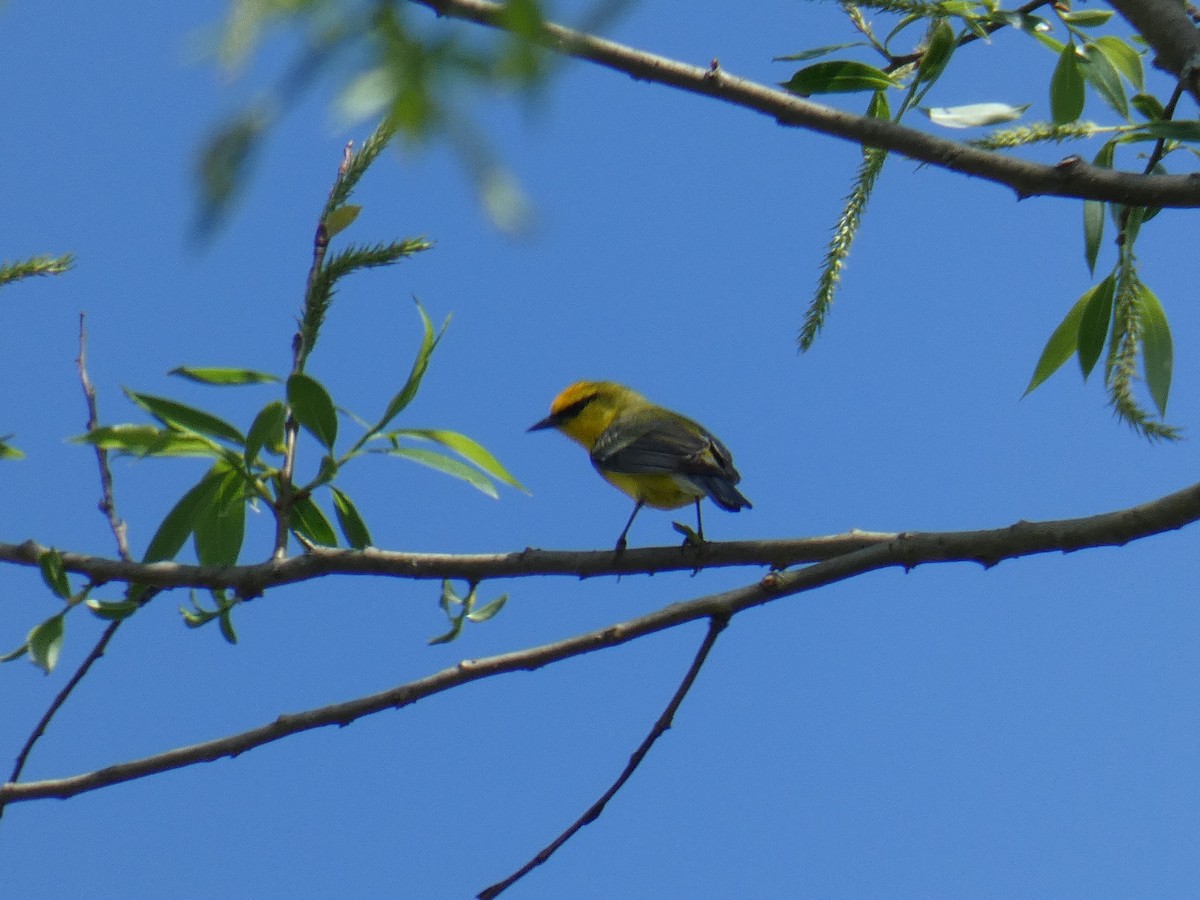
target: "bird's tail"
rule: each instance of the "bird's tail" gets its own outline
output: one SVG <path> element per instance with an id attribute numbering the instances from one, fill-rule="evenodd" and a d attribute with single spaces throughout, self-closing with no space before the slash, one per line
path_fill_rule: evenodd
<path id="1" fill-rule="evenodd" d="M 717 477 L 693 477 L 693 479 L 719 507 L 728 511 L 735 512 L 743 508 L 752 508 L 751 502 L 737 490 L 734 484 L 725 478 Z"/>

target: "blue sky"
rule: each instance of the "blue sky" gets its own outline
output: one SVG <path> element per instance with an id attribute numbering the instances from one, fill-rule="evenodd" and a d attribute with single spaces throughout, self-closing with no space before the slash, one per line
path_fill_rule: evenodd
<path id="1" fill-rule="evenodd" d="M 579 378 L 616 379 L 704 422 L 732 448 L 754 510 L 706 513 L 713 540 L 811 536 L 845 531 L 971 529 L 1104 512 L 1154 498 L 1194 482 L 1194 440 L 1152 447 L 1110 418 L 1099 384 L 1081 385 L 1073 361 L 1029 398 L 1018 400 L 1048 334 L 1088 285 L 1076 202 L 1016 199 L 1004 189 L 893 158 L 886 165 L 827 330 L 812 353 L 798 357 L 793 340 L 859 154 L 854 145 L 777 126 L 764 117 L 571 63 L 533 107 L 486 97 L 478 114 L 535 207 L 532 231 L 514 240 L 490 227 L 447 146 L 384 157 L 360 185 L 356 240 L 425 234 L 437 248 L 399 267 L 346 282 L 309 367 L 343 405 L 369 418 L 405 378 L 420 334 L 413 296 L 436 318 L 455 317 L 403 426 L 456 428 L 484 442 L 531 491 L 492 498 L 400 460 L 367 460 L 344 478 L 382 548 L 470 552 L 611 547 L 629 503 L 594 475 L 579 448 L 555 434 L 525 434 L 564 385 Z M 874 574 L 739 615 L 721 639 L 672 728 L 601 817 L 507 897 L 1194 897 L 1200 864 L 1200 699 L 1194 534 L 1188 530 L 1125 547 L 1007 562 L 987 572 L 966 563 Z M 74 366 L 79 311 L 88 313 L 90 369 L 106 422 L 138 420 L 120 386 L 206 405 L 244 427 L 269 390 L 215 391 L 165 376 L 176 365 L 236 365 L 284 373 L 317 216 L 345 141 L 370 129 L 339 124 L 325 91 L 307 97 L 269 138 L 243 202 L 207 247 L 192 242 L 195 154 L 205 135 L 278 72 L 285 41 L 233 83 L 197 58 L 198 34 L 220 18 L 221 3 L 137 10 L 62 3 L 51 20 L 35 4 L 10 2 L 0 14 L 5 132 L 0 257 L 74 250 L 79 264 L 68 276 L 6 288 L 0 308 L 0 377 L 8 392 L 0 427 L 28 456 L 2 468 L 5 539 L 111 555 L 92 454 L 66 441 L 86 420 Z M 493 679 L 351 725 L 72 799 L 11 806 L 0 825 L 4 883 L 14 897 L 465 897 L 510 873 L 572 821 L 613 781 L 676 687 L 704 633 L 698 624 L 538 671 Z M 127 625 L 38 746 L 25 777 L 64 776 L 256 726 L 287 713 L 382 690 L 466 659 L 544 643 L 759 578 L 759 570 L 688 575 L 488 582 L 483 594 L 511 594 L 503 613 L 444 648 L 425 645 L 443 626 L 435 584 L 333 578 L 270 593 L 238 610 L 239 646 L 180 624 L 180 596 L 162 596 Z M 704 0 L 682 17 L 665 3 L 642 3 L 611 30 L 616 39 L 771 83 L 791 74 L 771 56 L 851 39 L 834 6 L 769 2 L 744 11 Z M 1167 211 L 1147 227 L 1140 250 L 1144 278 L 1165 302 L 1178 354 L 1169 418 L 1193 436 L 1200 415 L 1185 215 Z M 1024 102 L 1042 119 L 1053 55 L 1002 34 L 994 52 L 963 52 L 963 85 L 937 87 L 929 103 Z M 99 633 L 100 623 L 72 615 L 60 670 L 48 678 L 23 661 L 1 667 L 0 747 L 11 756 Z M 203 464 L 187 461 L 116 462 L 117 499 L 137 553 Z M 34 571 L 3 572 L 0 629 L 6 648 L 57 607 Z M 668 514 L 645 511 L 630 534 L 633 546 L 674 542 Z M 246 559 L 265 556 L 271 533 L 263 516 L 250 527 Z"/>

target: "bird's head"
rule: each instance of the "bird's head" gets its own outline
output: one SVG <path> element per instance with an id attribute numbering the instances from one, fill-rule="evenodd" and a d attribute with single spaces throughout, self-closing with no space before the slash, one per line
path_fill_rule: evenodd
<path id="1" fill-rule="evenodd" d="M 527 431 L 534 431 L 555 428 L 590 450 L 601 433 L 605 431 L 619 413 L 648 402 L 640 394 L 624 386 L 613 382 L 593 381 L 580 381 L 569 386 L 557 395 L 551 404 L 550 415 L 531 426 Z"/>

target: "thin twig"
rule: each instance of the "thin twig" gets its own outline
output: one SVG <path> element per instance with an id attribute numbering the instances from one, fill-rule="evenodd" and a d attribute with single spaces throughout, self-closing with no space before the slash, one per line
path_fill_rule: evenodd
<path id="1" fill-rule="evenodd" d="M 709 627 L 692 663 L 675 693 L 647 736 L 631 756 L 624 770 L 606 792 L 576 821 L 520 869 L 501 881 L 478 893 L 479 900 L 492 900 L 533 870 L 544 863 L 567 841 L 585 826 L 599 818 L 607 804 L 633 774 L 653 745 L 671 726 L 676 712 L 692 686 L 717 638 L 728 624 L 729 616 L 713 616 L 709 621 Z"/>

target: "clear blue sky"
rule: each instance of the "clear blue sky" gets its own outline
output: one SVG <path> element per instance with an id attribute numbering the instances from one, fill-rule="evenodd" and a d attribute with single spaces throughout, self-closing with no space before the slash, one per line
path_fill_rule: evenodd
<path id="1" fill-rule="evenodd" d="M 310 368 L 343 405 L 369 418 L 403 382 L 419 335 L 412 295 L 437 319 L 455 314 L 406 426 L 458 428 L 485 443 L 531 490 L 490 499 L 458 482 L 395 460 L 369 460 L 345 477 L 383 548 L 472 552 L 611 546 L 629 503 L 593 475 L 580 449 L 555 434 L 525 434 L 561 387 L 578 378 L 618 379 L 704 422 L 732 448 L 754 510 L 705 517 L 711 539 L 775 538 L 867 530 L 972 529 L 1097 513 L 1152 499 L 1196 480 L 1195 442 L 1151 447 L 1109 417 L 1099 384 L 1081 385 L 1073 362 L 1031 397 L 1018 401 L 1046 337 L 1088 283 L 1076 202 L 1016 199 L 1001 187 L 889 159 L 827 332 L 811 354 L 797 357 L 793 339 L 859 152 L 853 145 L 776 126 L 766 118 L 572 63 L 533 109 L 489 98 L 488 132 L 534 202 L 535 228 L 518 241 L 498 234 L 482 217 L 457 161 L 445 146 L 384 158 L 361 185 L 355 239 L 427 235 L 438 247 L 395 270 L 363 274 L 342 288 Z M 988 572 L 966 563 L 876 574 L 740 615 L 724 635 L 669 732 L 601 818 L 507 896 L 518 898 L 1193 897 L 1200 877 L 1200 610 L 1196 602 L 1195 530 L 1127 547 L 1007 562 Z M 197 57 L 198 31 L 218 21 L 221 3 L 155 7 L 9 2 L 0 14 L 2 258 L 74 250 L 79 264 L 67 277 L 6 288 L 0 306 L 1 427 L 29 457 L 1 467 L 3 538 L 111 555 L 91 453 L 66 441 L 86 420 L 74 367 L 78 312 L 88 312 L 90 368 L 107 422 L 139 419 L 120 386 L 209 405 L 243 426 L 269 393 L 208 390 L 164 375 L 181 363 L 285 371 L 316 220 L 344 142 L 369 130 L 340 126 L 321 91 L 292 111 L 265 146 L 248 193 L 209 247 L 190 242 L 196 149 L 209 130 L 279 71 L 281 45 L 232 85 Z M 704 632 L 699 624 L 542 670 L 488 681 L 354 724 L 69 800 L 15 804 L 0 823 L 4 895 L 72 897 L 466 897 L 511 872 L 584 810 L 616 776 L 675 688 Z M 760 577 L 751 570 L 648 578 L 535 580 L 484 585 L 486 595 L 511 592 L 503 614 L 447 647 L 425 646 L 444 626 L 434 584 L 333 578 L 272 593 L 238 610 L 239 646 L 180 624 L 181 595 L 161 597 L 126 627 L 37 748 L 26 778 L 63 776 L 260 725 L 279 715 L 382 690 L 468 658 L 544 643 Z M 833 6 L 771 1 L 747 10 L 705 0 L 681 10 L 645 2 L 611 31 L 618 39 L 769 82 L 791 74 L 771 56 L 851 38 Z M 1188 216 L 1168 211 L 1146 228 L 1142 270 L 1172 318 L 1178 359 L 1169 419 L 1194 433 L 1200 410 Z M 1005 100 L 1044 117 L 1052 54 L 1004 34 L 995 43 L 1017 54 L 963 53 L 967 85 L 930 94 L 932 105 Z M 10 759 L 102 626 L 73 614 L 60 671 L 47 678 L 24 661 L 0 667 L 0 758 Z M 138 552 L 202 463 L 116 463 L 117 499 Z M 57 608 L 34 571 L 2 573 L 0 650 Z M 668 514 L 644 512 L 630 537 L 634 546 L 675 541 Z M 267 554 L 270 528 L 260 515 L 249 532 L 247 559 Z"/>

